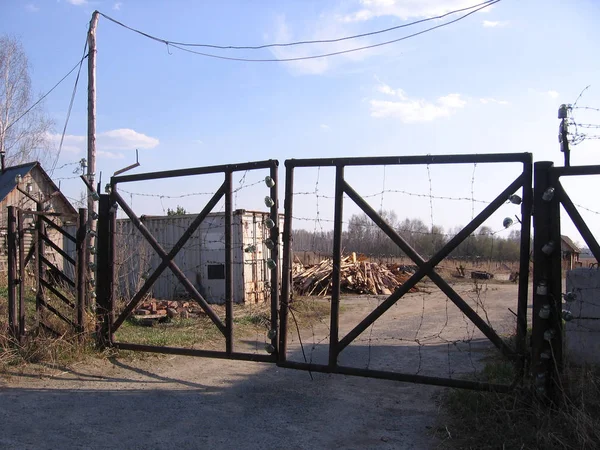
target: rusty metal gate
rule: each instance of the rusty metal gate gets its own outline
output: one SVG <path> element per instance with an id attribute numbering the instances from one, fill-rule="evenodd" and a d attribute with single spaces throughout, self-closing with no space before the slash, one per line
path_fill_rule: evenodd
<path id="1" fill-rule="evenodd" d="M 98 230 L 98 278 L 97 301 L 98 335 L 103 344 L 127 350 L 270 362 L 277 361 L 277 344 L 279 289 L 279 266 L 270 267 L 270 328 L 268 336 L 272 346 L 267 349 L 268 354 L 239 352 L 234 348 L 233 271 L 232 219 L 233 213 L 233 199 L 232 176 L 236 172 L 269 169 L 270 209 L 270 238 L 274 244 L 269 248 L 272 261 L 278 261 L 279 228 L 278 223 L 278 197 L 277 160 L 184 169 L 131 175 L 112 176 L 109 194 L 100 195 Z M 151 345 L 117 341 L 115 334 L 142 300 L 150 291 L 153 285 L 167 268 L 174 274 L 184 288 L 188 297 L 199 305 L 225 339 L 225 348 L 221 350 L 211 350 Z M 170 250 L 166 251 L 120 194 L 119 188 L 122 184 L 130 182 L 178 178 L 196 175 L 208 175 L 222 174 L 224 181 Z M 175 256 L 184 248 L 185 244 L 222 199 L 224 199 L 224 243 L 225 321 L 221 319 L 201 293 L 174 260 Z M 117 217 L 118 207 L 122 210 L 160 259 L 160 263 L 144 279 L 143 285 L 126 303 L 122 310 L 116 315 L 115 280 L 115 268 Z"/>
<path id="2" fill-rule="evenodd" d="M 532 201 L 532 155 L 528 153 L 513 154 L 461 155 L 377 157 L 319 159 L 294 159 L 286 161 L 285 220 L 283 235 L 283 273 L 281 301 L 278 365 L 284 367 L 319 372 L 344 374 L 436 385 L 486 390 L 507 391 L 515 385 L 522 374 L 527 352 L 526 344 L 530 233 Z M 338 365 L 338 355 L 422 279 L 427 276 L 507 358 L 515 362 L 520 369 L 514 382 L 510 385 L 492 384 L 485 382 L 402 373 Z M 352 166 L 361 166 L 491 164 L 496 163 L 517 163 L 522 165 L 522 172 L 466 226 L 427 261 L 361 197 L 345 179 L 344 168 Z M 309 167 L 335 167 L 335 176 L 333 250 L 332 254 L 333 266 L 328 364 L 315 364 L 307 362 L 289 360 L 287 355 L 290 300 L 292 291 L 291 279 L 293 247 L 292 234 L 295 170 Z M 524 192 L 521 205 L 522 227 L 520 246 L 520 261 L 517 316 L 516 345 L 511 347 L 471 307 L 434 269 L 441 262 L 518 190 Z M 342 219 L 344 195 L 349 197 L 419 268 L 405 283 L 401 285 L 345 336 L 339 336 L 340 294 L 340 279 L 342 248 Z"/>
<path id="3" fill-rule="evenodd" d="M 35 329 L 40 328 L 56 336 L 61 336 L 67 333 L 84 333 L 86 326 L 86 310 L 89 306 L 89 292 L 93 291 L 93 287 L 88 282 L 87 247 L 88 237 L 86 219 L 87 209 L 80 209 L 79 214 L 74 216 L 51 212 L 24 210 L 8 206 L 8 285 L 9 327 L 13 336 L 22 341 L 28 330 L 27 323 Z M 31 300 L 28 292 L 35 292 L 35 307 Z"/>

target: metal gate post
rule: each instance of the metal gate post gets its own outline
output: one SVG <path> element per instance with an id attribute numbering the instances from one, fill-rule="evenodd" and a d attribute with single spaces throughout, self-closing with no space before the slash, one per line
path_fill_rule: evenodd
<path id="1" fill-rule="evenodd" d="M 291 235 L 293 200 L 293 187 L 294 167 L 286 161 L 285 193 L 284 202 L 284 222 L 282 242 L 283 246 L 282 277 L 282 289 L 280 299 L 279 336 L 278 357 L 277 364 L 282 364 L 286 362 L 287 358 L 287 345 L 289 302 L 291 298 L 292 288 L 292 282 L 291 273 L 292 267 L 291 260 L 292 256 Z"/>
<path id="2" fill-rule="evenodd" d="M 560 209 L 548 171 L 554 164 L 546 161 L 534 163 L 534 214 L 533 218 L 534 236 L 533 306 L 532 319 L 532 361 L 531 370 L 538 394 L 556 400 L 557 388 L 556 381 L 562 357 L 561 289 Z"/>
<path id="3" fill-rule="evenodd" d="M 336 367 L 339 353 L 339 307 L 341 291 L 340 287 L 341 277 L 341 255 L 342 249 L 341 245 L 342 237 L 343 206 L 344 188 L 344 166 L 339 164 L 336 168 L 334 220 L 332 265 L 333 263 L 331 306 L 330 329 L 329 363 L 329 367 Z"/>
<path id="4" fill-rule="evenodd" d="M 8 206 L 8 236 L 7 234 L 8 244 L 8 312 L 9 332 L 14 339 L 17 339 L 19 334 L 18 330 L 17 309 L 16 295 L 17 281 L 16 271 L 17 267 L 17 250 L 16 246 L 17 240 L 17 231 L 16 216 L 15 212 L 16 208 L 13 206 Z"/>
<path id="5" fill-rule="evenodd" d="M 86 247 L 87 239 L 87 208 L 79 208 L 78 225 L 76 237 L 77 257 L 76 273 L 77 293 L 77 300 L 76 304 L 77 310 L 77 319 L 76 323 L 78 328 L 77 332 L 82 334 L 85 330 L 85 311 L 87 304 L 87 288 L 86 284 L 87 260 L 87 251 Z"/>
<path id="6" fill-rule="evenodd" d="M 271 270 L 270 284 L 271 299 L 271 326 L 269 332 L 271 339 L 271 344 L 274 350 L 275 356 L 278 357 L 278 315 L 280 287 L 280 274 L 282 269 L 280 265 L 279 254 L 280 229 L 279 212 L 279 201 L 278 192 L 279 188 L 278 171 L 278 163 L 270 167 L 270 175 L 272 182 L 272 186 L 270 186 L 270 197 L 273 201 L 273 205 L 270 208 L 270 218 L 276 224 L 270 231 L 270 239 L 274 247 L 270 251 L 270 258 L 277 263 L 275 268 Z"/>
<path id="7" fill-rule="evenodd" d="M 25 287 L 25 264 L 26 266 L 25 257 L 25 244 L 24 221 L 23 211 L 18 209 L 17 221 L 18 253 L 18 259 L 19 273 L 18 277 L 19 281 L 18 312 L 18 319 L 19 341 L 22 342 L 25 336 L 25 313 L 26 313 L 24 293 Z"/>
<path id="8" fill-rule="evenodd" d="M 104 348 L 112 343 L 111 334 L 111 322 L 113 286 L 112 249 L 114 236 L 111 235 L 112 215 L 110 211 L 110 195 L 105 194 L 101 194 L 99 201 L 96 244 L 97 248 L 96 263 L 97 261 L 97 278 L 95 282 L 96 300 L 96 343 L 99 348 Z"/>
<path id="9" fill-rule="evenodd" d="M 234 301 L 233 296 L 233 256 L 232 233 L 232 172 L 228 170 L 225 174 L 225 215 L 224 219 L 225 237 L 225 276 L 226 318 L 226 351 L 227 355 L 231 355 L 234 350 L 233 333 L 233 305 Z"/>

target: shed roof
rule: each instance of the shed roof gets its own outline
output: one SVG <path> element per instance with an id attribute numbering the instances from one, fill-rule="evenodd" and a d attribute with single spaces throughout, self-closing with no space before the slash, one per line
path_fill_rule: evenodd
<path id="1" fill-rule="evenodd" d="M 0 173 L 0 201 L 4 200 L 8 194 L 14 190 L 17 185 L 16 178 L 19 174 L 21 177 L 25 177 L 37 163 L 33 161 L 32 163 L 28 163 L 10 167 L 7 167 L 3 173 Z"/>
<path id="2" fill-rule="evenodd" d="M 562 235 L 561 234 L 561 239 L 567 246 L 571 248 L 574 253 L 580 253 L 581 251 L 568 236 Z"/>
<path id="3" fill-rule="evenodd" d="M 24 177 L 35 168 L 37 168 L 49 185 L 58 195 L 70 214 L 77 214 L 76 210 L 62 193 L 46 172 L 44 171 L 39 162 L 32 162 L 5 168 L 4 172 L 0 172 L 0 202 L 4 200 L 17 186 L 17 182 L 16 179 L 18 175 Z"/>

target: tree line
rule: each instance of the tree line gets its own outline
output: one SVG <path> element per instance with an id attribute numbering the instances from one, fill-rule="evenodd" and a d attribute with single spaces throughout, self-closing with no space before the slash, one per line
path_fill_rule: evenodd
<path id="1" fill-rule="evenodd" d="M 512 230 L 507 237 L 495 235 L 490 227 L 482 226 L 458 246 L 449 256 L 456 258 L 477 260 L 514 261 L 519 260 L 520 248 L 520 230 Z M 355 252 L 375 257 L 397 257 L 406 256 L 393 242 L 365 213 L 352 215 L 347 225 L 347 229 L 342 233 L 342 243 L 343 253 Z M 428 226 L 419 218 L 399 220 L 395 211 L 379 211 L 382 218 L 422 256 L 426 258 L 430 257 L 438 251 L 463 228 L 459 226 L 447 231 L 439 225 Z M 298 251 L 310 251 L 320 253 L 331 253 L 333 246 L 333 231 L 317 228 L 312 231 L 301 229 L 293 231 L 293 250 Z"/>

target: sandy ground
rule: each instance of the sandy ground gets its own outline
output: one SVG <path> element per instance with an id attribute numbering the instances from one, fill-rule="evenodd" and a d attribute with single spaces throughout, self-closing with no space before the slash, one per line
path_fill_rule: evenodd
<path id="1" fill-rule="evenodd" d="M 339 448 L 425 449 L 438 447 L 440 443 L 432 431 L 443 423 L 437 400 L 445 388 L 337 375 L 314 374 L 277 367 L 269 364 L 167 356 L 163 357 L 94 359 L 62 370 L 37 366 L 0 378 L 0 448 L 21 449 L 93 449 L 282 448 L 290 449 Z M 460 377 L 480 369 L 491 345 L 440 292 L 412 294 L 401 300 L 341 355 L 340 364 L 447 377 Z M 470 284 L 459 284 L 455 287 L 471 305 L 487 317 L 501 335 L 514 329 L 514 316 L 507 308 L 516 309 L 516 285 L 491 285 L 476 295 Z M 348 331 L 380 302 L 382 298 L 350 297 L 342 301 L 341 335 Z M 327 323 L 301 330 L 305 353 L 314 363 L 326 360 Z M 290 336 L 290 359 L 303 361 L 297 336 Z"/>

